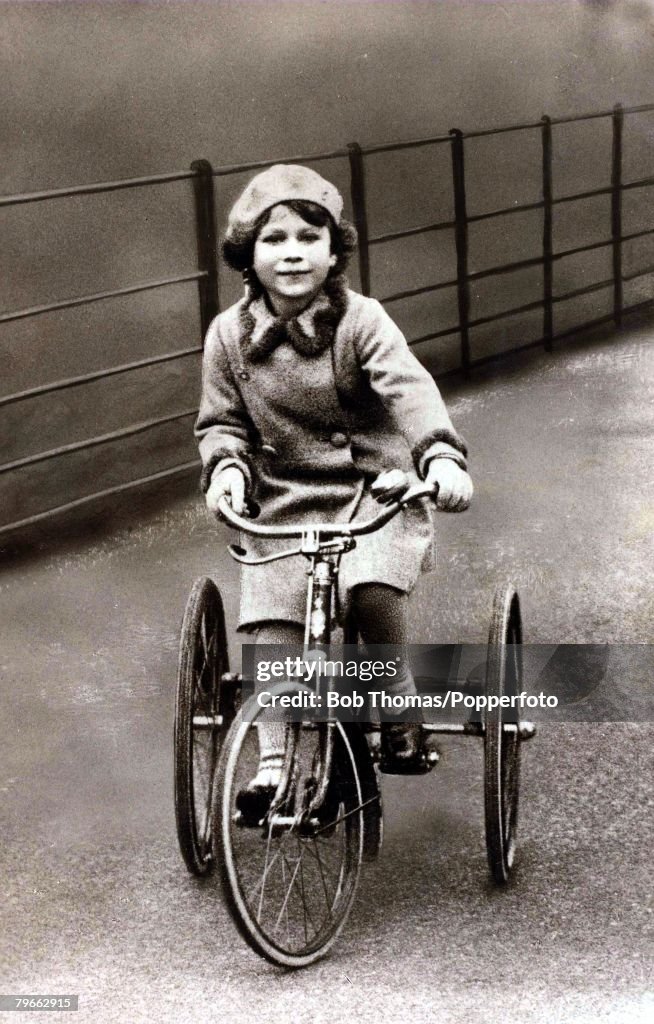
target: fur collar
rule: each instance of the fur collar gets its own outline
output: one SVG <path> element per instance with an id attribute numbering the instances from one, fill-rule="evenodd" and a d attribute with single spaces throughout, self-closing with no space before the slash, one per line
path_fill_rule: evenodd
<path id="1" fill-rule="evenodd" d="M 287 342 L 301 355 L 307 358 L 314 358 L 331 346 L 338 325 L 345 311 L 347 303 L 347 283 L 341 275 L 327 281 L 321 291 L 307 308 L 297 316 L 286 320 L 271 312 L 263 295 L 246 299 L 240 313 L 244 354 L 251 363 L 263 362 L 278 345 Z"/>

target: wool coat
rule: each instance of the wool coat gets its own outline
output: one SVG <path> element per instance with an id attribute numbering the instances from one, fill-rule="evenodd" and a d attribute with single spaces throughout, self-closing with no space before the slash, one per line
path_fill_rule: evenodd
<path id="1" fill-rule="evenodd" d="M 203 466 L 202 487 L 206 492 L 213 472 L 234 464 L 243 470 L 251 496 L 261 508 L 258 522 L 266 524 L 332 522 L 371 517 L 381 508 L 370 495 L 370 484 L 383 470 L 401 468 L 413 479 L 423 477 L 429 457 L 452 457 L 465 468 L 466 445 L 453 427 L 435 381 L 414 356 L 400 330 L 377 301 L 353 292 L 337 279 L 295 320 L 282 322 L 270 311 L 264 296 L 243 299 L 214 319 L 206 337 L 201 402 L 196 429 Z M 338 584 L 337 618 L 345 614 L 354 585 L 377 581 L 410 593 L 423 569 L 431 567 L 433 527 L 430 501 L 406 509 L 375 534 L 357 539 L 357 548 L 343 556 Z M 239 629 L 251 629 L 267 620 L 303 622 L 306 604 L 306 561 L 301 556 L 256 567 L 243 566 Z M 242 542 L 251 555 L 264 555 L 288 546 L 288 541 L 246 536 Z"/>

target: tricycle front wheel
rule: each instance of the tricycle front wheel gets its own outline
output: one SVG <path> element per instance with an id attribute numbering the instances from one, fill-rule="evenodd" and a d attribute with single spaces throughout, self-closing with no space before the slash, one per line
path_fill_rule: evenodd
<path id="1" fill-rule="evenodd" d="M 240 794 L 257 772 L 260 756 L 258 733 L 262 715 L 253 698 L 238 714 L 227 737 L 218 763 L 213 799 L 213 844 L 227 905 L 243 938 L 255 951 L 274 964 L 291 968 L 305 967 L 325 955 L 341 932 L 352 906 L 364 852 L 364 809 L 356 754 L 352 746 L 348 729 L 339 722 L 334 723 L 333 758 L 327 794 L 314 819 L 306 814 L 320 774 L 325 723 L 299 723 L 286 725 L 286 763 L 290 769 L 288 797 L 275 814 L 272 809 L 260 822 L 244 821 L 238 807 Z"/>

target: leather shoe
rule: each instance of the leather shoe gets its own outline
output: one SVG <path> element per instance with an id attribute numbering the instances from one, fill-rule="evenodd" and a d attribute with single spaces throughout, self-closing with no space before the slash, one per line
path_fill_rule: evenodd
<path id="1" fill-rule="evenodd" d="M 382 772 L 389 774 L 399 774 L 421 772 L 423 768 L 423 730 L 421 721 L 387 721 L 381 723 L 381 758 L 380 767 Z"/>
<path id="2" fill-rule="evenodd" d="M 240 824 L 244 827 L 258 827 L 269 811 L 277 789 L 275 785 L 262 785 L 254 784 L 238 791 L 235 801 L 235 805 L 241 816 Z"/>

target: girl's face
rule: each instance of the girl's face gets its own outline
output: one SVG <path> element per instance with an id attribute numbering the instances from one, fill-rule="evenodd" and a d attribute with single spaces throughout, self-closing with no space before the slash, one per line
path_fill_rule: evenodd
<path id="1" fill-rule="evenodd" d="M 269 218 L 258 234 L 254 249 L 253 268 L 275 311 L 281 315 L 293 315 L 303 310 L 319 292 L 337 258 L 331 251 L 331 240 L 329 226 L 316 227 L 311 225 L 287 206 L 280 204 L 272 208 Z"/>

